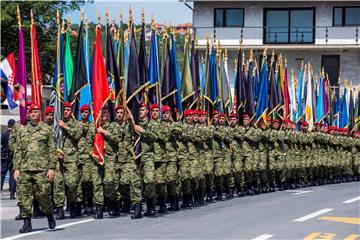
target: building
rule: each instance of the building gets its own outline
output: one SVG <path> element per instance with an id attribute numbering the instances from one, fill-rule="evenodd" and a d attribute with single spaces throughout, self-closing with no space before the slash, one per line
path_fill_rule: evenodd
<path id="1" fill-rule="evenodd" d="M 222 47 L 228 49 L 229 61 L 229 66 L 233 66 L 231 63 L 236 56 L 241 40 L 243 49 L 248 52 L 252 48 L 259 62 L 264 48 L 268 48 L 268 54 L 275 50 L 275 54 L 281 53 L 287 60 L 289 68 L 293 68 L 296 76 L 298 75 L 302 61 L 306 62 L 310 61 L 314 70 L 314 74 L 318 76 L 322 65 L 328 74 L 332 84 L 336 84 L 338 79 L 352 81 L 355 86 L 360 84 L 360 1 L 338 1 L 332 0 L 324 1 L 314 0 L 310 1 L 302 0 L 229 0 L 225 1 L 201 0 L 185 0 L 193 3 L 193 26 L 197 36 L 200 49 L 206 49 L 206 32 L 210 36 L 220 40 Z M 234 68 L 230 67 L 229 72 L 233 80 Z"/>

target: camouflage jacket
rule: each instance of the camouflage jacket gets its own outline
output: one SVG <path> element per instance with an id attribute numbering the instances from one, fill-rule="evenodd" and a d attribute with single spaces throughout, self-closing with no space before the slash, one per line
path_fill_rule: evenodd
<path id="1" fill-rule="evenodd" d="M 70 121 L 65 122 L 65 123 L 67 127 L 66 129 L 63 129 L 63 142 L 64 162 L 78 162 L 79 151 L 78 146 L 79 141 L 81 137 L 82 131 L 82 126 L 76 121 L 72 119 L 68 120 Z"/>

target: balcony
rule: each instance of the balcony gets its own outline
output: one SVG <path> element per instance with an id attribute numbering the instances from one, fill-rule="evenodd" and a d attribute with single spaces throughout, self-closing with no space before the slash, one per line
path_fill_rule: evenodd
<path id="1" fill-rule="evenodd" d="M 283 27 L 285 28 L 277 27 L 225 27 L 193 27 L 199 40 L 199 47 L 206 47 L 206 32 L 212 38 L 220 39 L 222 46 L 229 48 L 238 48 L 241 41 L 245 48 L 261 49 L 265 46 L 276 49 L 285 49 L 302 48 L 300 49 L 342 48 L 346 49 L 353 48 L 360 49 L 360 26 L 344 27 L 322 26 L 318 26 L 314 27 Z"/>

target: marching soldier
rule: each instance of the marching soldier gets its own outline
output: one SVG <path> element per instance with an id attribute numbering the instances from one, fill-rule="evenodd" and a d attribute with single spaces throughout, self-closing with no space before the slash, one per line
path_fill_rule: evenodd
<path id="1" fill-rule="evenodd" d="M 52 212 L 51 197 L 50 199 L 51 189 L 50 182 L 54 179 L 56 163 L 56 154 L 54 138 L 52 133 L 40 119 L 41 110 L 39 106 L 34 104 L 29 108 L 30 118 L 31 122 L 18 132 L 21 141 L 17 142 L 15 148 L 16 157 L 14 159 L 14 177 L 21 191 L 21 204 L 22 210 L 20 214 L 22 219 L 24 219 L 24 226 L 18 231 L 21 233 L 31 232 L 32 230 L 31 218 L 32 198 L 34 194 L 39 202 L 41 210 L 47 215 L 48 224 L 50 229 L 55 229 L 56 223 Z"/>

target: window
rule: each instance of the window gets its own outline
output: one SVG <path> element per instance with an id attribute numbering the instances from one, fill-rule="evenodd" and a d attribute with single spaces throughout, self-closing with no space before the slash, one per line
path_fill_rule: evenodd
<path id="1" fill-rule="evenodd" d="M 340 72 L 340 56 L 338 55 L 322 55 L 322 66 L 324 67 L 324 71 L 328 74 L 331 87 L 332 86 L 337 86 L 338 84 L 338 80 Z"/>
<path id="2" fill-rule="evenodd" d="M 334 7 L 333 14 L 333 25 L 336 26 L 349 26 L 360 25 L 360 6 L 358 7 Z"/>
<path id="3" fill-rule="evenodd" d="M 264 26 L 264 42 L 267 43 L 314 43 L 314 33 L 315 19 L 314 15 L 315 11 L 312 7 L 308 9 L 265 9 Z"/>
<path id="4" fill-rule="evenodd" d="M 243 27 L 244 25 L 244 9 L 238 8 L 216 8 L 214 12 L 214 26 L 217 27 Z"/>

